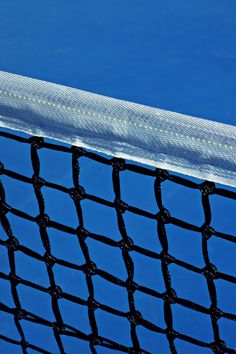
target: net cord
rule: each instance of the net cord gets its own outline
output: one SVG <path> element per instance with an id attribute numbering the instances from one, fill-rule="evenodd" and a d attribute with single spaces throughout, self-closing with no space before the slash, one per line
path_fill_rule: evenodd
<path id="1" fill-rule="evenodd" d="M 194 177 L 230 186 L 236 187 L 236 127 L 234 126 L 172 112 L 103 96 L 76 89 L 0 71 L 0 127 L 7 128 L 27 133 L 31 135 L 52 138 L 59 141 L 105 153 L 116 157 L 123 158 Z"/>

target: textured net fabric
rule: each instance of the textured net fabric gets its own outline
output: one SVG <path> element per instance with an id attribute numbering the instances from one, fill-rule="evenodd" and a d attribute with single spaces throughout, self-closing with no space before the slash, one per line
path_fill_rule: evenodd
<path id="1" fill-rule="evenodd" d="M 7 73 L 0 71 L 0 126 L 39 136 L 53 138 L 72 145 L 80 146 L 109 154 L 117 157 L 124 158 L 173 171 L 227 185 L 236 186 L 236 127 L 154 108 L 93 94 L 83 91 Z"/>
<path id="2" fill-rule="evenodd" d="M 3 263 L 0 263 L 0 279 L 10 284 L 13 306 L 6 305 L 0 298 L 0 314 L 5 313 L 13 317 L 19 341 L 0 332 L 0 342 L 8 342 L 17 348 L 21 348 L 23 353 L 31 352 L 50 353 L 47 349 L 35 344 L 28 339 L 24 329 L 25 323 L 32 322 L 51 329 L 56 341 L 58 353 L 65 353 L 64 338 L 88 342 L 91 353 L 101 353 L 107 348 L 109 352 L 138 353 L 165 353 L 161 347 L 148 350 L 140 343 L 140 327 L 150 332 L 157 333 L 168 341 L 168 353 L 178 353 L 177 346 L 178 341 L 192 344 L 196 348 L 216 353 L 236 353 L 235 349 L 222 340 L 220 321 L 226 319 L 232 322 L 236 321 L 236 313 L 227 312 L 219 307 L 216 283 L 222 280 L 235 286 L 236 282 L 236 274 L 227 274 L 217 269 L 212 260 L 209 251 L 209 244 L 213 238 L 233 245 L 236 241 L 236 236 L 218 231 L 212 227 L 211 198 L 216 196 L 236 202 L 236 192 L 218 187 L 212 182 L 197 183 L 185 178 L 174 175 L 158 168 L 154 169 L 129 163 L 122 159 L 105 157 L 75 146 L 64 146 L 50 143 L 39 137 L 26 138 L 1 131 L 2 139 L 13 140 L 28 147 L 32 162 L 33 176 L 28 176 L 15 172 L 2 162 L 0 166 L 1 175 L 19 183 L 32 186 L 38 206 L 38 213 L 34 215 L 23 211 L 8 203 L 8 196 L 5 192 L 4 182 L 0 185 L 0 217 L 3 231 L 0 238 L 0 248 L 7 248 L 10 273 L 3 272 Z M 204 218 L 202 225 L 193 224 L 180 219 L 168 210 L 162 196 L 162 189 L 165 183 L 172 183 L 198 192 L 201 198 Z M 114 200 L 108 200 L 88 193 L 80 183 L 80 165 L 81 159 L 93 160 L 99 166 L 104 165 L 111 166 Z M 182 230 L 190 231 L 201 238 L 204 266 L 200 268 L 181 259 L 170 253 L 167 225 L 173 225 Z M 144 175 L 153 181 L 153 192 L 156 202 L 156 212 L 152 213 L 142 208 L 142 205 L 130 205 L 123 200 L 121 178 L 126 172 Z M 169 269 L 173 264 L 203 278 L 206 282 L 211 306 L 204 306 L 187 298 L 180 296 L 174 287 Z M 115 211 L 119 233 L 119 240 L 87 230 L 84 220 L 83 202 L 88 200 Z M 73 184 L 70 188 L 45 180 L 41 175 L 40 154 L 46 150 L 58 154 L 63 151 L 71 161 L 71 172 Z M 190 309 L 209 318 L 209 329 L 213 334 L 213 340 L 209 342 L 176 330 L 173 312 L 177 305 L 182 309 Z M 160 252 L 153 250 L 153 246 L 148 249 L 137 244 L 127 232 L 125 218 L 127 212 L 156 222 L 156 236 L 161 246 Z M 44 189 L 56 190 L 69 197 L 77 213 L 77 227 L 55 221 L 46 213 L 47 207 L 44 198 Z M 72 263 L 57 257 L 53 254 L 48 233 L 48 229 L 56 229 L 76 238 L 84 259 L 82 264 Z M 126 280 L 116 277 L 109 270 L 100 269 L 91 256 L 89 244 L 90 239 L 98 242 L 97 252 L 102 244 L 120 250 L 120 258 L 125 266 Z M 160 263 L 165 290 L 161 292 L 136 282 L 134 277 L 136 266 L 133 258 L 136 253 L 148 259 L 153 259 Z M 128 333 L 132 344 L 128 346 L 101 335 L 97 320 L 97 310 L 126 320 L 129 325 Z M 50 296 L 54 321 L 49 321 L 41 314 L 30 312 L 23 307 L 19 289 L 21 285 Z M 100 277 L 115 287 L 123 288 L 126 292 L 129 310 L 125 311 L 107 305 L 105 301 L 98 301 L 94 289 L 94 280 Z M 27 245 L 22 245 L 10 222 L 12 215 L 30 222 L 38 227 L 44 254 L 40 254 Z M 19 276 L 16 264 L 17 254 L 23 254 L 46 266 L 50 286 L 47 288 L 40 284 L 40 280 L 30 281 Z M 73 270 L 84 275 L 89 295 L 87 299 L 83 299 L 80 293 L 72 294 L 64 290 L 62 284 L 56 282 L 55 269 L 57 265 Z M 87 310 L 90 332 L 86 333 L 80 327 L 80 322 L 75 326 L 68 324 L 62 316 L 60 305 L 63 300 L 82 306 Z M 138 307 L 135 296 L 139 294 L 162 301 L 165 325 L 160 327 L 154 322 L 159 313 L 153 313 L 153 319 L 149 321 Z M 114 325 L 112 320 L 110 326 Z"/>

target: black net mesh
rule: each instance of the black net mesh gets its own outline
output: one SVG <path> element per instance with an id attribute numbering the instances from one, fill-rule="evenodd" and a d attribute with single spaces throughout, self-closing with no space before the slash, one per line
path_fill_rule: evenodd
<path id="1" fill-rule="evenodd" d="M 178 350 L 179 342 L 193 345 L 192 353 L 236 353 L 235 349 L 222 337 L 220 321 L 225 318 L 231 322 L 236 321 L 236 312 L 230 313 L 223 310 L 218 303 L 218 295 L 216 283 L 222 280 L 235 286 L 236 276 L 229 274 L 219 271 L 211 258 L 209 251 L 209 243 L 213 237 L 233 245 L 236 241 L 234 234 L 222 233 L 212 227 L 211 196 L 219 196 L 223 199 L 236 200 L 236 193 L 229 189 L 219 188 L 210 182 L 197 183 L 157 168 L 155 169 L 129 163 L 122 159 L 105 157 L 75 146 L 70 147 L 48 142 L 42 138 L 17 136 L 4 131 L 0 133 L 3 139 L 9 139 L 28 146 L 33 170 L 33 176 L 27 176 L 9 169 L 5 162 L 0 163 L 0 174 L 23 184 L 29 184 L 33 188 L 38 207 L 37 215 L 30 214 L 16 208 L 8 203 L 8 196 L 2 182 L 0 186 L 0 213 L 2 229 L 0 237 L 0 248 L 7 248 L 10 273 L 4 272 L 3 260 L 0 264 L 0 279 L 9 283 L 14 306 L 7 306 L 0 297 L 0 312 L 12 316 L 19 340 L 7 335 L 1 330 L 4 326 L 0 324 L 0 342 L 7 342 L 12 345 L 12 353 L 29 353 L 33 351 L 43 353 L 51 353 L 48 349 L 35 344 L 28 339 L 24 328 L 27 321 L 48 328 L 53 333 L 56 343 L 56 352 L 61 353 L 68 352 L 63 341 L 66 337 L 79 343 L 86 342 L 91 353 L 123 352 L 128 353 L 184 353 Z M 189 189 L 196 190 L 202 202 L 204 219 L 201 225 L 193 224 L 180 219 L 168 210 L 162 197 L 162 188 L 168 182 Z M 80 184 L 80 159 L 87 159 L 95 161 L 98 169 L 101 164 L 110 166 L 112 170 L 112 182 L 115 197 L 112 201 L 87 193 L 85 188 Z M 152 180 L 157 212 L 152 213 L 143 209 L 141 205 L 129 205 L 122 197 L 121 175 L 126 171 L 146 176 Z M 180 259 L 169 251 L 168 225 L 173 225 L 179 229 L 196 234 L 201 240 L 201 250 L 204 263 L 202 268 Z M 119 234 L 119 240 L 90 231 L 86 228 L 83 211 L 83 203 L 85 199 L 115 210 Z M 199 274 L 205 281 L 211 306 L 205 306 L 179 295 L 172 282 L 170 267 L 174 264 L 192 274 Z M 71 188 L 43 179 L 40 169 L 40 154 L 42 150 L 53 150 L 57 153 L 64 152 L 71 161 L 71 171 L 73 184 Z M 46 213 L 47 207 L 44 198 L 44 191 L 46 187 L 68 195 L 75 208 L 77 215 L 77 228 L 54 220 Z M 212 333 L 212 341 L 201 340 L 176 329 L 173 313 L 176 306 L 180 309 L 188 309 L 205 316 L 209 319 L 209 329 Z M 148 249 L 137 244 L 127 230 L 125 219 L 126 212 L 152 220 L 156 223 L 156 236 L 161 246 L 161 252 L 153 250 L 153 246 Z M 57 257 L 53 254 L 48 233 L 49 229 L 55 229 L 77 238 L 78 244 L 84 258 L 84 264 L 77 264 Z M 90 254 L 89 240 L 97 240 L 97 253 L 101 244 L 120 250 L 120 257 L 126 269 L 126 280 L 113 275 L 110 269 L 100 269 Z M 165 291 L 161 292 L 135 281 L 136 265 L 134 259 L 134 254 L 139 254 L 146 258 L 159 262 Z M 120 317 L 127 321 L 129 328 L 130 346 L 123 344 L 101 334 L 96 315 L 98 310 L 116 317 Z M 49 296 L 54 320 L 50 321 L 42 315 L 33 313 L 24 308 L 18 289 L 20 284 Z M 112 307 L 96 298 L 94 287 L 94 280 L 98 276 L 115 287 L 124 288 L 128 303 L 128 312 Z M 44 252 L 42 254 L 21 243 L 10 221 L 10 215 L 29 221 L 38 227 Z M 37 277 L 32 282 L 19 276 L 15 256 L 20 253 L 45 264 L 50 284 L 49 288 L 42 285 Z M 72 294 L 63 289 L 63 285 L 56 281 L 54 269 L 56 265 L 82 273 L 85 279 L 89 296 L 86 300 L 78 293 Z M 90 330 L 88 334 L 81 329 L 79 319 L 76 327 L 67 323 L 60 310 L 60 303 L 64 300 L 86 308 Z M 138 293 L 145 297 L 152 297 L 161 301 L 164 314 L 164 326 L 157 325 L 154 318 L 160 315 L 153 310 L 151 319 L 147 319 L 137 305 L 135 295 Z M 168 344 L 168 349 L 158 346 L 146 349 L 140 340 L 140 328 L 144 328 L 148 332 L 156 333 L 164 337 Z M 77 349 L 76 353 L 85 353 L 85 351 Z M 112 319 L 110 326 L 115 326 Z M 199 319 L 198 327 L 202 325 Z"/>

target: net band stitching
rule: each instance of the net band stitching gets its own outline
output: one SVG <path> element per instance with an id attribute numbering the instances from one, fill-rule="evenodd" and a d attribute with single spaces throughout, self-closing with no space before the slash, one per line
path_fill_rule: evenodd
<path id="1" fill-rule="evenodd" d="M 173 130 L 162 129 L 125 120 L 120 119 L 113 117 L 106 116 L 92 112 L 82 110 L 68 106 L 58 104 L 44 100 L 37 99 L 19 95 L 14 93 L 9 92 L 0 90 L 0 94 L 21 99 L 40 104 L 47 105 L 52 108 L 64 109 L 82 114 L 89 116 L 92 116 L 98 118 L 103 118 L 111 121 L 116 123 L 120 123 L 132 126 L 136 126 L 143 129 L 152 131 L 156 131 L 161 133 L 170 134 L 177 137 L 187 138 L 186 139 L 200 142 L 215 146 L 222 147 L 226 149 L 233 149 L 233 145 L 222 144 L 214 141 L 207 140 L 197 137 L 198 138 L 191 136 L 177 133 L 172 131 Z M 165 118 L 165 121 L 169 123 L 176 123 L 173 121 L 171 121 Z M 163 120 L 164 119 L 158 116 L 158 119 Z M 192 126 L 188 125 L 186 126 L 190 128 Z"/>

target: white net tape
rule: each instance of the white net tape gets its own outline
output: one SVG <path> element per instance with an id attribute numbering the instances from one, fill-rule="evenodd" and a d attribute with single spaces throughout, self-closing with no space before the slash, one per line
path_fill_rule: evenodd
<path id="1" fill-rule="evenodd" d="M 34 135 L 52 138 L 67 143 L 106 153 L 110 155 L 127 159 L 185 174 L 191 176 L 236 187 L 236 127 L 198 118 L 115 99 L 67 87 L 3 72 L 0 72 L 0 126 Z"/>

